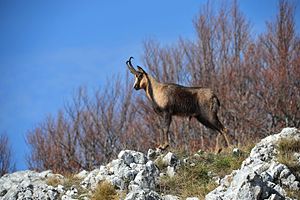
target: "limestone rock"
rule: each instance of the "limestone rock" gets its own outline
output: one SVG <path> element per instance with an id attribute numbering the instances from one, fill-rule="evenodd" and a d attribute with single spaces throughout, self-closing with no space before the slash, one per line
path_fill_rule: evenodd
<path id="1" fill-rule="evenodd" d="M 161 198 L 163 198 L 163 200 L 180 200 L 180 198 L 176 196 L 172 195 L 165 195 Z"/>
<path id="2" fill-rule="evenodd" d="M 286 195 L 284 188 L 285 187 L 292 189 L 299 189 L 299 183 L 296 178 L 288 168 L 287 166 L 276 161 L 276 156 L 277 152 L 276 147 L 278 141 L 282 138 L 288 138 L 300 140 L 300 132 L 294 128 L 285 128 L 279 134 L 271 135 L 261 140 L 252 150 L 249 157 L 244 161 L 240 169 L 234 171 L 229 175 L 225 176 L 220 182 L 219 186 L 208 194 L 205 199 L 209 200 L 226 199 L 230 200 L 241 199 L 247 200 L 256 199 L 289 199 Z"/>
<path id="3" fill-rule="evenodd" d="M 143 153 L 129 150 L 124 150 L 119 153 L 118 158 L 122 160 L 128 165 L 130 165 L 132 163 L 141 164 L 145 164 L 148 160 L 147 158 Z"/>
<path id="4" fill-rule="evenodd" d="M 150 190 L 151 191 L 147 190 L 135 190 L 130 192 L 129 192 L 126 197 L 125 200 L 163 200 L 160 196 L 159 194 L 154 191 Z"/>
<path id="5" fill-rule="evenodd" d="M 179 161 L 177 157 L 174 153 L 170 152 L 169 152 L 162 158 L 162 162 L 167 166 L 175 167 L 178 163 Z"/>
<path id="6" fill-rule="evenodd" d="M 47 199 L 54 200 L 58 199 L 60 193 L 58 189 L 54 187 L 46 185 L 45 178 L 55 176 L 51 171 L 47 171 L 40 173 L 28 170 L 25 171 L 21 171 L 10 174 L 3 175 L 0 179 L 0 199 L 5 200 L 9 200 L 13 199 L 17 200 L 26 199 Z"/>

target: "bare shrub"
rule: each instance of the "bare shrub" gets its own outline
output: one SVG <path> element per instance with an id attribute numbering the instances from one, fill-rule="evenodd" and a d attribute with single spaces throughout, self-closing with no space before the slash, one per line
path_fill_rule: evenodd
<path id="1" fill-rule="evenodd" d="M 208 3 L 202 7 L 199 14 L 193 21 L 197 39 L 191 40 L 180 38 L 176 43 L 165 46 L 154 40 L 145 41 L 142 56 L 144 64 L 148 72 L 161 82 L 172 82 L 189 86 L 197 86 L 213 88 L 221 102 L 220 119 L 229 130 L 230 134 L 242 145 L 270 134 L 286 126 L 300 127 L 300 43 L 299 36 L 296 32 L 294 18 L 294 5 L 286 0 L 280 0 L 276 20 L 266 23 L 267 28 L 265 32 L 257 36 L 252 34 L 251 24 L 240 10 L 236 0 L 216 9 Z M 144 94 L 133 91 L 130 77 L 126 76 L 123 82 L 119 76 L 107 81 L 107 85 L 92 95 L 88 95 L 88 91 L 84 88 L 79 89 L 72 102 L 68 104 L 54 117 L 49 117 L 27 134 L 27 141 L 31 149 L 28 161 L 30 168 L 39 169 L 52 169 L 57 172 L 72 172 L 81 169 L 89 170 L 96 166 L 108 161 L 122 149 L 129 148 L 145 152 L 149 148 L 154 148 L 158 142 L 162 128 L 162 121 L 154 112 Z M 190 151 L 201 149 L 209 149 L 214 146 L 215 133 L 207 129 L 196 121 L 174 117 L 170 129 L 173 147 Z"/>
<path id="2" fill-rule="evenodd" d="M 7 173 L 15 170 L 15 165 L 12 160 L 12 154 L 11 147 L 9 143 L 9 139 L 7 135 L 3 133 L 1 134 L 0 135 L 0 177 Z"/>
<path id="3" fill-rule="evenodd" d="M 120 151 L 125 146 L 137 146 L 134 136 L 135 128 L 131 126 L 135 118 L 135 107 L 131 105 L 132 91 L 128 82 L 121 84 L 119 77 L 115 77 L 103 90 L 99 90 L 91 98 L 85 88 L 80 88 L 74 97 L 71 103 L 67 104 L 63 110 L 61 110 L 55 118 L 50 116 L 44 122 L 40 124 L 34 129 L 28 132 L 27 137 L 27 142 L 31 148 L 31 151 L 27 158 L 28 166 L 32 169 L 36 169 L 40 170 L 51 169 L 57 172 L 64 173 L 75 172 L 81 169 L 85 169 L 90 170 L 94 167 L 108 161 Z"/>

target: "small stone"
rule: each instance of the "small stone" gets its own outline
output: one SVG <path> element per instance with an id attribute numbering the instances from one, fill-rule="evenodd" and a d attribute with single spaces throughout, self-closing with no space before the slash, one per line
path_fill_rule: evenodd
<path id="1" fill-rule="evenodd" d="M 212 179 L 215 183 L 219 185 L 221 180 L 222 179 L 218 176 L 214 176 L 216 177 L 212 177 Z"/>
<path id="2" fill-rule="evenodd" d="M 186 200 L 199 200 L 199 198 L 195 197 L 190 197 L 186 198 Z"/>
<path id="3" fill-rule="evenodd" d="M 63 193 L 64 191 L 64 186 L 63 185 L 59 185 L 57 186 L 57 190 L 59 193 Z"/>
<path id="4" fill-rule="evenodd" d="M 80 179 L 83 179 L 87 177 L 89 173 L 88 171 L 84 170 L 80 172 L 77 174 L 73 176 Z"/>
<path id="5" fill-rule="evenodd" d="M 200 148 L 197 152 L 197 154 L 201 155 L 205 153 L 205 151 L 201 149 Z"/>
<path id="6" fill-rule="evenodd" d="M 53 175 L 52 170 L 46 170 L 48 171 L 44 171 L 40 173 L 39 172 L 39 177 L 44 178 L 46 178 Z"/>
<path id="7" fill-rule="evenodd" d="M 145 164 L 148 160 L 147 158 L 143 153 L 129 150 L 124 150 L 119 153 L 118 158 L 124 160 L 124 162 L 128 165 L 129 165 L 134 162 L 134 163 L 139 164 Z"/>
<path id="8" fill-rule="evenodd" d="M 147 191 L 143 190 L 135 190 L 130 192 L 126 195 L 125 200 L 163 200 L 158 193 L 155 192 L 151 190 L 149 191 L 148 189 Z"/>
<path id="9" fill-rule="evenodd" d="M 271 194 L 269 198 L 267 199 L 270 200 L 282 200 L 283 198 L 277 194 Z"/>
<path id="10" fill-rule="evenodd" d="M 198 159 L 202 156 L 200 155 L 197 153 L 196 152 L 193 156 L 194 158 Z"/>
<path id="11" fill-rule="evenodd" d="M 72 186 L 71 189 L 66 192 L 66 195 L 70 197 L 72 197 L 78 194 L 78 191 L 75 186 Z"/>
<path id="12" fill-rule="evenodd" d="M 152 149 L 149 149 L 147 154 L 147 158 L 150 159 L 154 159 L 156 156 L 156 151 Z"/>
<path id="13" fill-rule="evenodd" d="M 164 195 L 163 198 L 163 200 L 180 200 L 180 198 L 176 196 L 172 195 Z"/>
<path id="14" fill-rule="evenodd" d="M 178 159 L 176 155 L 170 152 L 168 152 L 163 158 L 162 160 L 165 165 L 168 166 L 173 166 L 173 167 L 177 165 L 178 163 Z"/>
<path id="15" fill-rule="evenodd" d="M 279 176 L 279 179 L 286 179 L 291 173 L 291 171 L 287 168 L 286 168 L 282 170 Z"/>
<path id="16" fill-rule="evenodd" d="M 175 171 L 175 167 L 168 166 L 167 169 L 166 173 L 170 178 L 171 176 L 171 178 L 175 176 L 176 172 Z"/>
<path id="17" fill-rule="evenodd" d="M 290 185 L 290 189 L 297 191 L 299 191 L 300 189 L 300 182 L 299 181 L 295 181 Z"/>
<path id="18" fill-rule="evenodd" d="M 242 152 L 241 151 L 239 148 L 234 148 L 232 151 L 233 155 L 236 156 L 240 156 Z"/>
<path id="19" fill-rule="evenodd" d="M 299 166 L 300 164 L 300 153 L 296 152 L 293 154 L 295 158 L 298 162 Z"/>
<path id="20" fill-rule="evenodd" d="M 292 174 L 290 174 L 287 178 L 281 179 L 282 184 L 288 186 L 288 187 L 293 184 L 296 180 L 296 177 Z"/>
<path id="21" fill-rule="evenodd" d="M 67 195 L 63 195 L 61 199 L 64 200 L 76 200 L 78 199 L 73 199 L 72 197 Z"/>

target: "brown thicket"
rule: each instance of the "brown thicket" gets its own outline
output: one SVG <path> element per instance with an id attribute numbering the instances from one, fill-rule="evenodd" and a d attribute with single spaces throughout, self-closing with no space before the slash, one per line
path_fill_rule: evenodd
<path id="1" fill-rule="evenodd" d="M 12 153 L 11 148 L 9 143 L 9 139 L 7 135 L 3 133 L 4 134 L 0 134 L 0 177 L 9 172 L 14 171 L 15 167 L 15 165 L 12 160 Z"/>
<path id="2" fill-rule="evenodd" d="M 285 0 L 279 0 L 277 18 L 266 24 L 266 31 L 258 35 L 253 34 L 250 23 L 239 9 L 236 1 L 214 10 L 209 3 L 204 6 L 194 21 L 194 25 L 196 36 L 196 40 L 179 39 L 177 43 L 167 46 L 162 46 L 158 41 L 149 40 L 144 43 L 143 59 L 145 69 L 160 81 L 177 83 L 189 86 L 196 86 L 209 87 L 216 91 L 221 102 L 220 118 L 241 145 L 275 132 L 286 126 L 300 127 L 300 39 L 295 27 L 294 16 L 294 5 Z M 108 81 L 108 85 L 93 95 L 87 95 L 87 90 L 82 87 L 74 97 L 72 103 L 68 105 L 54 117 L 50 117 L 27 134 L 27 141 L 31 149 L 28 159 L 29 167 L 41 170 L 48 169 L 63 173 L 77 171 L 81 169 L 89 169 L 108 161 L 122 149 L 129 148 L 143 151 L 156 146 L 162 126 L 162 121 L 153 111 L 143 92 L 139 91 L 133 91 L 131 82 L 133 78 L 127 75 L 122 82 L 119 77 Z M 193 151 L 200 149 L 208 149 L 212 147 L 216 133 L 205 128 L 195 120 L 190 120 L 178 117 L 173 120 L 170 129 L 173 147 Z"/>

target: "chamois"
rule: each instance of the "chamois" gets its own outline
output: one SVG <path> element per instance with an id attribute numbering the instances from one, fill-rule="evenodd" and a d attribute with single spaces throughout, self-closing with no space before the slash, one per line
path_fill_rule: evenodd
<path id="1" fill-rule="evenodd" d="M 223 136 L 228 146 L 230 145 L 227 136 L 227 130 L 219 120 L 217 115 L 220 103 L 217 97 L 211 89 L 198 87 L 187 87 L 176 84 L 168 83 L 160 83 L 147 73 L 138 65 L 136 71 L 131 62 L 132 57 L 130 57 L 126 64 L 132 74 L 135 76 L 134 89 L 137 90 L 143 89 L 145 92 L 153 107 L 155 112 L 159 114 L 163 117 L 163 144 L 159 146 L 162 150 L 169 146 L 169 128 L 174 115 L 192 118 L 196 118 L 200 123 L 209 128 L 218 132 L 218 135 L 216 141 L 216 151 L 220 153 L 219 142 L 219 136 Z"/>

